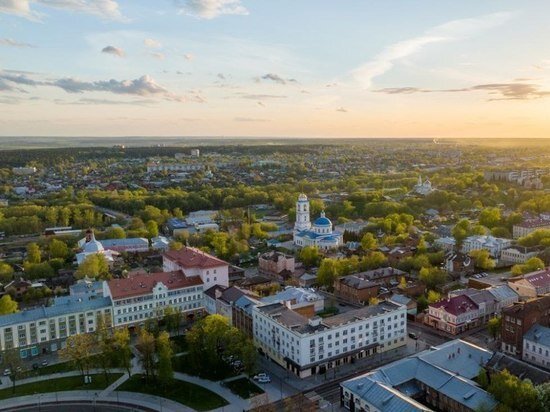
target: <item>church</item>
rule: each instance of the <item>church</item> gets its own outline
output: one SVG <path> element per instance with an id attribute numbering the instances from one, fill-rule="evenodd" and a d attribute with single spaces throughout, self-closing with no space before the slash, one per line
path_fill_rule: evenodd
<path id="1" fill-rule="evenodd" d="M 332 223 L 325 215 L 324 210 L 321 214 L 312 224 L 310 221 L 309 201 L 305 194 L 300 194 L 296 206 L 296 220 L 294 228 L 294 245 L 300 247 L 311 246 L 315 246 L 323 250 L 334 249 L 343 245 L 343 236 L 340 232 L 334 231 Z"/>
<path id="2" fill-rule="evenodd" d="M 428 178 L 424 181 L 422 181 L 422 177 L 419 175 L 417 184 L 414 186 L 413 191 L 417 194 L 422 195 L 426 195 L 430 193 L 434 190 L 432 187 L 431 181 Z"/>

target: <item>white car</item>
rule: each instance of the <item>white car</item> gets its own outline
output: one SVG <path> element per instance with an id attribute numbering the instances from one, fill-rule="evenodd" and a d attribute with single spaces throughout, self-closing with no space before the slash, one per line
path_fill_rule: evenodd
<path id="1" fill-rule="evenodd" d="M 252 378 L 255 380 L 259 380 L 265 378 L 263 379 L 268 378 L 270 377 L 265 373 L 260 373 L 256 375 Z"/>
<path id="2" fill-rule="evenodd" d="M 3 373 L 4 376 L 9 376 L 11 374 L 11 370 L 9 369 L 5 369 Z"/>
<path id="3" fill-rule="evenodd" d="M 270 377 L 266 376 L 267 377 L 262 377 L 257 380 L 259 384 L 260 383 L 270 383 L 271 381 Z"/>

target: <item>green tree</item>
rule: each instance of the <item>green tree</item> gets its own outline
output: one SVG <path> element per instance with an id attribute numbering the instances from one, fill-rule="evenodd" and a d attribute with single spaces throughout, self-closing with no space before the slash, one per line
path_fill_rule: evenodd
<path id="1" fill-rule="evenodd" d="M 117 226 L 114 226 L 110 228 L 104 233 L 104 237 L 107 239 L 122 239 L 126 238 L 126 234 L 125 230 L 121 227 Z"/>
<path id="2" fill-rule="evenodd" d="M 484 368 L 480 368 L 478 375 L 476 379 L 477 383 L 484 389 L 488 389 L 487 388 L 489 384 L 489 378 L 487 372 Z"/>
<path id="3" fill-rule="evenodd" d="M 547 382 L 542 384 L 535 387 L 535 389 L 537 393 L 537 397 L 542 407 L 543 412 L 544 411 L 550 411 L 550 382 Z"/>
<path id="4" fill-rule="evenodd" d="M 41 252 L 39 247 L 37 243 L 32 242 L 27 245 L 27 257 L 26 261 L 32 264 L 37 264 L 41 262 Z"/>
<path id="5" fill-rule="evenodd" d="M 151 378 L 155 378 L 155 373 L 156 365 L 155 360 L 156 346 L 155 337 L 144 328 L 143 327 L 140 331 L 137 341 L 136 348 L 139 353 L 139 361 L 142 366 L 144 370 L 147 382 Z"/>
<path id="6" fill-rule="evenodd" d="M 437 268 L 429 267 L 424 267 L 420 269 L 419 275 L 419 279 L 426 285 L 428 289 L 434 290 L 439 286 L 445 283 L 447 279 L 447 276 L 445 272 Z"/>
<path id="7" fill-rule="evenodd" d="M 471 225 L 468 219 L 462 219 L 454 226 L 451 232 L 453 237 L 455 238 L 457 248 L 460 248 L 463 242 L 471 233 Z"/>
<path id="8" fill-rule="evenodd" d="M 49 250 L 51 258 L 57 258 L 64 259 L 68 257 L 69 251 L 67 244 L 63 241 L 56 239 L 52 239 L 52 240 L 49 245 Z"/>
<path id="9" fill-rule="evenodd" d="M 422 295 L 417 298 L 417 312 L 420 313 L 424 311 L 424 310 L 428 308 L 428 301 L 425 295 Z"/>
<path id="10" fill-rule="evenodd" d="M 376 252 L 371 252 L 364 256 L 359 263 L 360 270 L 367 270 L 376 269 L 385 266 L 387 263 L 387 259 L 385 255 L 381 252 L 375 251 Z"/>
<path id="11" fill-rule="evenodd" d="M 332 288 L 335 281 L 339 276 L 338 270 L 339 266 L 337 260 L 330 258 L 326 258 L 321 261 L 321 263 L 317 273 L 317 283 L 328 288 Z"/>
<path id="12" fill-rule="evenodd" d="M 492 337 L 494 339 L 498 338 L 497 337 L 500 333 L 501 329 L 502 321 L 501 317 L 495 317 L 493 318 L 492 318 L 488 321 L 487 326 L 488 331 Z"/>
<path id="13" fill-rule="evenodd" d="M 489 270 L 493 269 L 496 265 L 496 261 L 490 257 L 490 255 L 488 251 L 484 249 L 480 249 L 478 250 L 473 250 L 468 254 L 473 258 L 475 262 L 475 266 L 483 270 Z"/>
<path id="14" fill-rule="evenodd" d="M 539 257 L 533 257 L 529 259 L 523 264 L 518 264 L 513 266 L 511 270 L 512 274 L 516 276 L 524 274 L 543 269 L 545 268 L 545 264 Z"/>
<path id="15" fill-rule="evenodd" d="M 490 383 L 487 390 L 490 393 L 501 403 L 511 411 L 538 412 L 543 410 L 536 390 L 530 380 L 523 380 L 511 374 L 506 370 L 491 375 Z"/>
<path id="16" fill-rule="evenodd" d="M 433 290 L 430 290 L 428 291 L 427 300 L 429 304 L 435 303 L 441 300 L 441 294 Z"/>
<path id="17" fill-rule="evenodd" d="M 69 336 L 66 341 L 66 347 L 60 350 L 59 354 L 61 358 L 72 363 L 80 372 L 83 376 L 89 374 L 89 370 L 93 363 L 92 355 L 95 353 L 96 347 L 96 342 L 93 334 L 83 333 L 85 334 L 80 334 Z"/>
<path id="18" fill-rule="evenodd" d="M 88 277 L 98 279 L 110 279 L 109 269 L 109 265 L 104 255 L 100 254 L 93 254 L 86 257 L 75 272 L 75 276 L 77 279 L 81 279 L 87 276 Z"/>
<path id="19" fill-rule="evenodd" d="M 319 262 L 320 258 L 319 249 L 314 246 L 306 246 L 300 250 L 299 257 L 300 259 L 306 267 L 316 266 Z"/>
<path id="20" fill-rule="evenodd" d="M 183 247 L 184 246 L 182 242 L 176 241 L 171 241 L 169 244 L 169 249 L 177 251 L 177 250 L 181 250 Z"/>
<path id="21" fill-rule="evenodd" d="M 14 271 L 13 267 L 7 263 L 3 262 L 0 262 L 0 283 L 4 284 L 4 285 L 12 280 Z"/>
<path id="22" fill-rule="evenodd" d="M 6 294 L 0 298 L 0 315 L 4 315 L 14 313 L 18 311 L 18 303 L 12 299 L 10 295 Z"/>
<path id="23" fill-rule="evenodd" d="M 159 235 L 159 231 L 158 224 L 157 222 L 153 220 L 149 220 L 146 224 L 146 228 L 148 233 L 148 237 L 151 238 L 156 237 Z"/>
<path id="24" fill-rule="evenodd" d="M 501 213 L 499 208 L 492 207 L 488 207 L 483 209 L 480 214 L 479 219 L 479 223 L 484 226 L 490 229 L 494 228 L 496 226 L 500 223 L 501 219 Z"/>
<path id="25" fill-rule="evenodd" d="M 9 370 L 9 376 L 12 382 L 12 393 L 16 393 L 15 392 L 16 381 L 20 374 L 23 366 L 18 349 L 11 349 L 3 352 L 1 357 L 2 361 L 2 366 L 4 370 Z"/>
<path id="26" fill-rule="evenodd" d="M 130 334 L 127 328 L 123 328 L 114 330 L 112 342 L 112 352 L 116 354 L 116 361 L 117 366 L 121 367 L 126 369 L 128 376 L 131 376 L 131 363 L 132 355 L 130 345 Z"/>
<path id="27" fill-rule="evenodd" d="M 172 348 L 168 333 L 164 331 L 159 334 L 159 335 L 156 341 L 156 348 L 158 360 L 158 378 L 160 383 L 165 386 L 169 384 L 172 380 L 174 374 L 172 364 L 173 349 Z"/>
<path id="28" fill-rule="evenodd" d="M 366 233 L 365 233 L 361 239 L 361 247 L 365 250 L 372 250 L 377 248 L 378 246 L 378 242 L 374 235 L 372 233 L 368 232 Z"/>

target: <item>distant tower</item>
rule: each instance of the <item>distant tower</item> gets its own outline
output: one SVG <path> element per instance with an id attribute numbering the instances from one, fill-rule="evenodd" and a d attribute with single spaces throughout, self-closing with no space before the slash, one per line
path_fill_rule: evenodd
<path id="1" fill-rule="evenodd" d="M 311 228 L 309 204 L 308 198 L 304 193 L 300 194 L 297 202 L 296 203 L 296 220 L 294 228 L 295 231 L 299 231 L 308 230 Z"/>
<path id="2" fill-rule="evenodd" d="M 420 174 L 418 177 L 418 183 L 417 181 L 418 186 L 420 186 L 424 183 L 423 182 Z"/>

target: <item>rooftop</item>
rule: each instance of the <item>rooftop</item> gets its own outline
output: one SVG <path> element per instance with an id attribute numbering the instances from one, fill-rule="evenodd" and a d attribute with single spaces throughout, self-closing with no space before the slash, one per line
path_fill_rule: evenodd
<path id="1" fill-rule="evenodd" d="M 297 303 L 309 302 L 313 302 L 325 299 L 321 296 L 312 289 L 292 287 L 289 287 L 273 295 L 268 296 L 261 299 L 261 303 L 271 303 L 289 301 L 294 301 Z"/>
<path id="2" fill-rule="evenodd" d="M 451 314 L 457 316 L 469 312 L 469 311 L 478 309 L 478 305 L 468 296 L 464 295 L 458 295 L 447 298 L 435 303 L 428 305 L 431 307 L 442 309 Z"/>
<path id="3" fill-rule="evenodd" d="M 222 266 L 228 266 L 228 263 L 196 248 L 186 246 L 177 251 L 173 250 L 167 252 L 163 255 L 168 259 L 175 262 L 183 268 L 212 268 Z"/>
<path id="4" fill-rule="evenodd" d="M 151 294 L 155 286 L 159 283 L 164 284 L 169 290 L 174 289 L 179 289 L 204 284 L 199 276 L 188 277 L 181 271 L 165 272 L 138 274 L 129 278 L 115 279 L 107 281 L 113 300 L 143 295 Z"/>
<path id="5" fill-rule="evenodd" d="M 550 348 L 550 328 L 535 324 L 529 330 L 524 336 L 524 340 L 527 340 Z"/>

